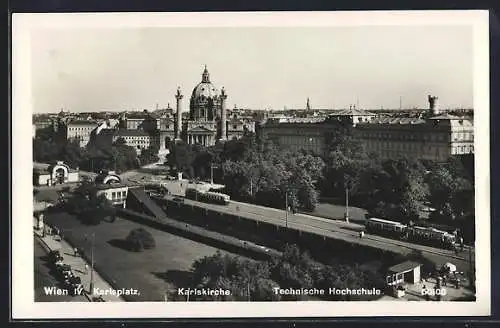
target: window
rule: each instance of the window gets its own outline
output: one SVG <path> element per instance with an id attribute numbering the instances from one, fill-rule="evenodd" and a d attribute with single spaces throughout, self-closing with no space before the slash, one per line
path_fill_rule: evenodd
<path id="1" fill-rule="evenodd" d="M 237 129 L 237 125 L 233 125 L 233 129 Z"/>
<path id="2" fill-rule="evenodd" d="M 116 192 L 112 192 L 112 198 L 113 200 L 116 199 Z"/>

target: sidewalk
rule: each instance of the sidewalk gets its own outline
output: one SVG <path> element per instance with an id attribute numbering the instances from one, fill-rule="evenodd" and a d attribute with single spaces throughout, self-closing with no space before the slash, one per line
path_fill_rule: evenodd
<path id="1" fill-rule="evenodd" d="M 74 249 L 65 240 L 56 240 L 56 236 L 48 235 L 42 238 L 42 231 L 35 228 L 34 232 L 41 241 L 51 250 L 59 250 L 64 259 L 64 264 L 70 265 L 74 273 L 81 278 L 82 284 L 84 289 L 88 294 L 90 285 L 90 272 L 91 264 L 87 263 L 89 268 L 88 272 L 85 272 L 85 260 L 78 256 L 74 257 Z M 113 289 L 94 269 L 94 288 L 98 288 L 101 290 L 109 290 Z M 102 299 L 107 302 L 124 302 L 124 299 L 115 295 L 103 295 Z M 92 302 L 92 295 L 85 295 Z M 33 218 L 34 222 L 33 226 L 35 227 L 37 220 Z"/>

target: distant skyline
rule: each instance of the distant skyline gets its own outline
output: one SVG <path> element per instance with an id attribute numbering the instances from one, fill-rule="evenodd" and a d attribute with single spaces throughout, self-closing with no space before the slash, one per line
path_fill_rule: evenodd
<path id="1" fill-rule="evenodd" d="M 175 91 L 179 85 L 184 95 L 183 110 L 187 111 L 192 90 L 200 82 L 203 69 L 207 65 L 212 83 L 220 89 L 223 85 L 228 93 L 228 107 L 263 109 L 305 108 L 308 97 L 312 108 L 347 108 L 358 103 L 360 108 L 370 109 L 391 108 L 404 108 L 428 108 L 427 94 L 438 96 L 441 108 L 473 108 L 473 39 L 471 26 L 445 26 L 361 26 L 339 27 L 285 27 L 183 28 L 167 27 L 151 28 L 39 29 L 31 32 L 31 60 L 33 103 L 35 113 L 66 111 L 79 112 L 135 110 L 175 107 Z"/>

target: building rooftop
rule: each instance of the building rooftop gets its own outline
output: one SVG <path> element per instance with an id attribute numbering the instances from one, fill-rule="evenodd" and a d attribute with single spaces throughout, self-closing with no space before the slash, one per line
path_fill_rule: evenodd
<path id="1" fill-rule="evenodd" d="M 367 122 L 362 122 L 358 124 L 358 126 L 378 124 L 423 124 L 427 121 L 423 119 L 418 117 L 411 118 L 413 117 L 379 117 Z"/>
<path id="2" fill-rule="evenodd" d="M 461 120 L 464 118 L 457 116 L 446 113 L 444 113 L 437 116 L 430 117 L 429 119 L 434 120 Z"/>
<path id="3" fill-rule="evenodd" d="M 422 266 L 422 264 L 416 262 L 410 261 L 405 261 L 405 262 L 395 265 L 389 268 L 388 271 L 392 273 L 400 273 L 407 272 L 414 269 L 414 268 Z"/>
<path id="4" fill-rule="evenodd" d="M 349 109 L 337 110 L 336 110 L 329 112 L 329 116 L 375 116 L 376 114 L 363 110 L 354 108 Z"/>
<path id="5" fill-rule="evenodd" d="M 85 126 L 96 126 L 99 124 L 95 121 L 83 120 L 73 120 L 68 122 L 68 126 L 74 125 Z"/>
<path id="6" fill-rule="evenodd" d="M 314 123 L 323 123 L 326 121 L 326 117 L 307 117 L 305 118 L 275 118 L 273 119 L 271 118 L 266 121 L 269 123 L 281 123 L 279 124 L 286 123 Z"/>
<path id="7" fill-rule="evenodd" d="M 149 134 L 142 130 L 128 129 L 120 129 L 115 131 L 115 135 L 118 136 L 149 136 Z"/>
<path id="8" fill-rule="evenodd" d="M 106 190 L 122 188 L 128 187 L 128 185 L 121 183 L 112 183 L 110 184 L 96 184 L 96 189 L 99 190 Z"/>
<path id="9" fill-rule="evenodd" d="M 153 112 L 150 112 L 144 111 L 142 112 L 130 112 L 126 114 L 126 119 L 155 119 L 159 117 L 159 115 Z"/>

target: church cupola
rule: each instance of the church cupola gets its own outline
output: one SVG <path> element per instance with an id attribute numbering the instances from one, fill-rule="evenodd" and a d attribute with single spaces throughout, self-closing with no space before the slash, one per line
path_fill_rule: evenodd
<path id="1" fill-rule="evenodd" d="M 210 83 L 209 73 L 205 64 L 205 68 L 202 75 L 202 83 Z"/>

